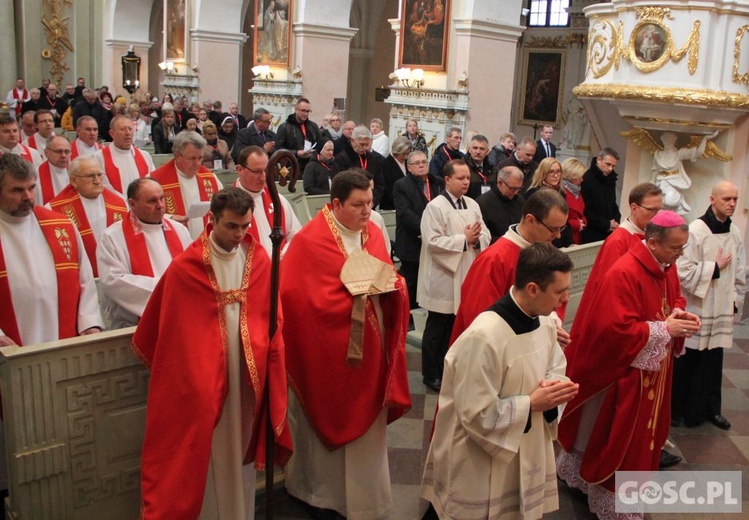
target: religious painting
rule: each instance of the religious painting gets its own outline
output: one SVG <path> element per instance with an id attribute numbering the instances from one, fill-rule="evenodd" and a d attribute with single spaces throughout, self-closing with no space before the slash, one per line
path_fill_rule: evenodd
<path id="1" fill-rule="evenodd" d="M 634 33 L 634 55 L 641 61 L 645 63 L 651 63 L 660 59 L 664 54 L 667 48 L 668 38 L 664 30 L 660 25 L 653 23 L 644 23 Z"/>
<path id="2" fill-rule="evenodd" d="M 524 57 L 523 79 L 519 104 L 521 111 L 520 124 L 547 124 L 556 126 L 560 123 L 562 100 L 562 88 L 564 73 L 565 51 L 561 50 L 541 49 L 525 49 Z"/>
<path id="3" fill-rule="evenodd" d="M 446 58 L 449 24 L 450 0 L 402 0 L 399 59 L 398 67 L 418 68 L 429 71 L 446 71 Z"/>
<path id="4" fill-rule="evenodd" d="M 291 16 L 291 0 L 256 0 L 254 40 L 254 65 L 276 65 L 288 68 L 290 61 L 290 28 L 292 23 Z"/>
<path id="5" fill-rule="evenodd" d="M 187 45 L 187 0 L 165 0 L 164 5 L 164 38 L 165 60 L 175 62 L 187 62 L 187 57 L 186 53 Z"/>

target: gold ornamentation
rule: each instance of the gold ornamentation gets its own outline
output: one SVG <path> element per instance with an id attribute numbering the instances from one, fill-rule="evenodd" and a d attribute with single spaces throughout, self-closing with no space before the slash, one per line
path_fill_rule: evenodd
<path id="1" fill-rule="evenodd" d="M 203 178 L 203 184 L 206 195 L 209 200 L 213 195 L 213 187 L 210 179 Z"/>
<path id="2" fill-rule="evenodd" d="M 66 257 L 69 262 L 73 260 L 72 255 L 72 243 L 69 235 L 66 229 L 59 227 L 55 227 L 54 232 L 55 236 Z"/>
<path id="3" fill-rule="evenodd" d="M 643 7 L 636 9 L 636 14 L 638 18 L 644 21 L 651 21 L 662 22 L 664 18 L 671 20 L 675 20 L 671 14 L 671 9 L 667 7 Z"/>
<path id="4" fill-rule="evenodd" d="M 679 49 L 674 49 L 674 42 L 669 28 L 661 21 L 656 19 L 652 16 L 645 18 L 636 24 L 630 35 L 628 52 L 623 57 L 628 60 L 639 70 L 643 72 L 652 72 L 659 69 L 670 60 L 678 63 L 684 56 L 688 55 L 687 63 L 689 75 L 693 75 L 696 71 L 699 55 L 700 20 L 695 20 L 689 36 L 685 44 Z M 671 9 L 663 8 L 649 8 L 653 9 L 662 9 L 669 13 Z M 669 15 L 669 20 L 674 18 Z"/>
<path id="5" fill-rule="evenodd" d="M 739 71 L 741 52 L 741 45 L 744 34 L 749 29 L 749 25 L 744 25 L 737 30 L 734 47 L 733 81 L 735 83 L 741 84 L 749 86 L 749 72 L 746 72 L 740 75 Z"/>
<path id="6" fill-rule="evenodd" d="M 682 126 L 696 126 L 719 129 L 723 130 L 731 128 L 734 125 L 726 123 L 699 122 L 688 120 L 687 121 L 683 120 L 649 117 L 628 115 L 622 117 L 627 120 L 639 123 L 647 123 L 664 124 Z"/>
<path id="7" fill-rule="evenodd" d="M 176 214 L 176 204 L 173 192 L 170 190 L 164 193 L 166 208 L 168 214 Z"/>
<path id="8" fill-rule="evenodd" d="M 63 11 L 72 5 L 72 0 L 43 0 L 43 16 L 41 22 L 44 28 L 46 35 L 47 42 L 51 47 L 51 49 L 46 49 L 42 52 L 42 56 L 46 59 L 50 59 L 52 63 L 50 73 L 55 79 L 58 84 L 62 83 L 64 73 L 69 70 L 69 66 L 64 62 L 67 51 L 74 52 L 74 49 L 69 37 L 68 28 L 70 17 L 63 17 Z"/>
<path id="9" fill-rule="evenodd" d="M 584 98 L 606 98 L 645 101 L 654 101 L 664 103 L 675 103 L 692 106 L 704 106 L 722 108 L 728 108 L 745 110 L 749 109 L 749 96 L 724 91 L 701 89 L 693 89 L 669 87 L 648 87 L 613 84 L 600 85 L 584 83 L 572 89 L 575 95 Z"/>
<path id="10" fill-rule="evenodd" d="M 664 147 L 656 141 L 651 133 L 645 129 L 636 127 L 626 131 L 620 131 L 619 134 L 623 137 L 633 140 L 638 146 L 653 154 L 664 150 Z M 713 158 L 725 162 L 731 162 L 732 156 L 724 151 L 711 140 L 708 140 L 702 156 L 706 158 Z M 698 147 L 705 136 L 701 135 L 692 135 L 689 143 L 684 147 L 688 149 Z M 679 174 L 680 170 L 662 171 L 659 174 L 667 176 Z"/>
<path id="11" fill-rule="evenodd" d="M 63 213 L 75 224 L 76 228 L 80 228 L 81 224 L 79 219 L 72 204 L 68 204 L 63 207 Z"/>
<path id="12" fill-rule="evenodd" d="M 575 33 L 564 36 L 552 37 L 532 37 L 527 41 L 523 42 L 525 47 L 534 48 L 549 48 L 564 49 L 574 44 L 583 45 L 587 40 L 586 34 L 582 33 Z"/>
<path id="13" fill-rule="evenodd" d="M 592 24 L 590 29 L 588 38 L 587 69 L 592 71 L 594 78 L 599 78 L 608 73 L 613 65 L 617 71 L 623 54 L 622 47 L 622 22 L 619 22 L 619 28 L 610 19 L 603 19 Z"/>
<path id="14" fill-rule="evenodd" d="M 713 158 L 723 162 L 732 162 L 733 156 L 727 153 L 715 144 L 712 140 L 708 140 L 703 156 L 707 158 Z M 699 146 L 702 136 L 692 134 L 690 142 L 687 146 L 687 148 L 695 148 Z"/>

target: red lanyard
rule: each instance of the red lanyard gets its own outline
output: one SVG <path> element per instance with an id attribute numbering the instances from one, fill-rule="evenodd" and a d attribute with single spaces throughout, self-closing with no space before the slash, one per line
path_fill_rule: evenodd
<path id="1" fill-rule="evenodd" d="M 306 128 L 303 122 L 300 126 L 302 132 L 304 137 L 304 140 L 307 140 L 307 135 Z"/>
<path id="2" fill-rule="evenodd" d="M 46 97 L 51 107 L 56 107 L 57 99 L 55 99 L 54 104 L 48 94 Z"/>
<path id="3" fill-rule="evenodd" d="M 358 156 L 361 168 L 365 170 L 367 169 L 368 160 L 365 154 L 363 160 L 361 155 L 359 156 Z"/>
<path id="4" fill-rule="evenodd" d="M 476 171 L 476 172 L 482 180 L 483 184 L 486 184 L 487 182 L 487 177 L 482 174 L 477 168 Z"/>
<path id="5" fill-rule="evenodd" d="M 429 177 L 427 175 L 425 185 L 426 189 L 424 193 L 424 194 L 428 201 L 431 201 L 431 193 L 429 181 Z"/>
<path id="6" fill-rule="evenodd" d="M 330 166 L 329 166 L 325 163 L 323 159 L 321 159 L 320 154 L 317 154 L 317 157 L 318 161 L 322 166 L 330 171 L 331 170 Z"/>

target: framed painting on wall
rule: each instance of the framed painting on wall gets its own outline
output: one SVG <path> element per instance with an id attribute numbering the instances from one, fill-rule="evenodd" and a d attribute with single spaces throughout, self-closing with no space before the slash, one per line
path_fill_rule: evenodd
<path id="1" fill-rule="evenodd" d="M 450 0 L 402 0 L 399 59 L 398 64 L 399 68 L 405 67 L 418 68 L 429 71 L 446 71 L 446 60 L 449 24 Z"/>
<path id="2" fill-rule="evenodd" d="M 188 46 L 187 35 L 188 37 L 187 24 L 187 0 L 165 0 L 164 5 L 164 38 L 165 60 L 174 62 L 183 63 L 187 62 L 186 50 Z"/>
<path id="3" fill-rule="evenodd" d="M 292 0 L 256 0 L 254 39 L 254 65 L 277 65 L 288 68 L 290 62 L 289 58 L 290 40 L 290 29 L 292 22 L 291 16 L 292 12 L 291 5 Z"/>
<path id="4" fill-rule="evenodd" d="M 525 49 L 523 59 L 522 86 L 520 92 L 520 105 L 521 115 L 519 124 L 548 124 L 556 126 L 560 124 L 564 75 L 565 51 L 554 49 Z"/>

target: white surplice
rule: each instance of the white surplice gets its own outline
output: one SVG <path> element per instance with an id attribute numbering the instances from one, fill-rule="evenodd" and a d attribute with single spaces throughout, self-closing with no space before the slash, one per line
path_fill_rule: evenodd
<path id="1" fill-rule="evenodd" d="M 111 323 L 113 329 L 136 325 L 158 281 L 171 262 L 172 258 L 164 234 L 162 224 L 148 224 L 140 222 L 143 231 L 154 276 L 152 277 L 133 274 L 129 255 L 122 228 L 122 221 L 118 221 L 106 229 L 98 242 L 96 255 L 101 289 L 103 295 L 102 306 Z M 175 230 L 184 249 L 192 242 L 189 232 L 182 224 L 171 222 L 172 226 Z"/>
<path id="2" fill-rule="evenodd" d="M 188 177 L 177 168 L 175 167 L 184 204 L 186 211 L 193 203 L 201 201 L 197 176 Z M 192 218 L 188 222 L 188 229 L 192 238 L 195 239 L 203 232 L 205 226 L 203 217 Z M 219 190 L 223 188 L 223 184 L 216 178 Z"/>
<path id="3" fill-rule="evenodd" d="M 50 176 L 52 183 L 53 194 L 48 194 L 44 193 L 41 181 L 37 178 L 36 189 L 36 204 L 42 205 L 44 195 L 48 195 L 48 199 L 51 199 L 59 194 L 70 182 L 70 181 L 67 169 L 57 168 L 49 162 Z"/>
<path id="4" fill-rule="evenodd" d="M 106 174 L 103 179 L 104 185 L 123 196 L 127 200 L 126 196 L 128 185 L 133 181 L 141 177 L 135 161 L 134 154 L 136 153 L 132 147 L 127 150 L 122 150 L 110 143 L 107 147 L 111 151 L 112 161 L 119 170 L 122 189 L 122 192 L 118 192 L 111 184 Z M 151 156 L 147 151 L 139 150 L 145 160 L 149 174 L 154 171 L 155 167 Z M 103 171 L 106 173 L 106 168 L 103 155 L 103 151 L 99 150 L 93 156 L 99 163 Z"/>
<path id="5" fill-rule="evenodd" d="M 254 205 L 253 216 L 258 229 L 258 234 L 260 243 L 266 251 L 268 256 L 272 258 L 272 242 L 270 238 L 270 234 L 272 230 L 272 222 L 268 222 L 262 198 L 262 194 L 265 189 L 260 192 L 253 192 L 245 189 L 237 179 L 235 186 L 249 193 L 253 199 Z M 302 227 L 289 202 L 283 195 L 279 194 L 284 213 L 284 217 L 286 229 L 285 246 L 281 253 L 283 254 L 294 236 Z"/>

